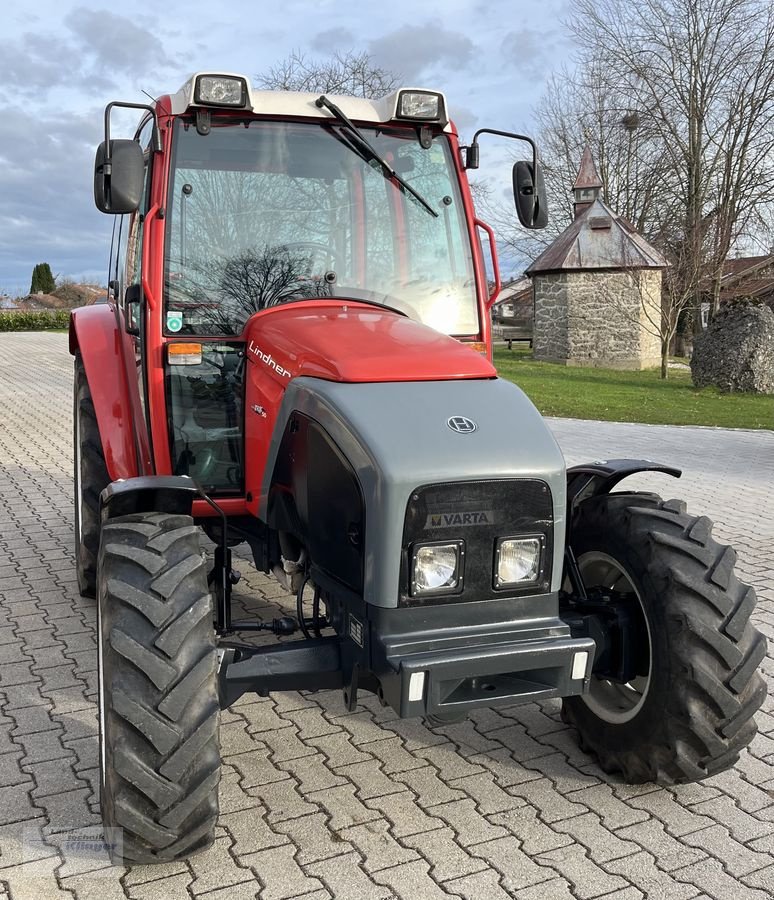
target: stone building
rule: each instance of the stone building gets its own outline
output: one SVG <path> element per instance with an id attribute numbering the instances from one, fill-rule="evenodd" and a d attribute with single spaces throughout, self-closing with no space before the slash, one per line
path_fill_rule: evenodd
<path id="1" fill-rule="evenodd" d="M 526 270 L 534 285 L 534 321 L 533 352 L 536 359 L 573 365 L 631 369 L 640 369 L 660 365 L 658 326 L 660 321 L 662 269 L 668 264 L 664 258 L 639 235 L 630 223 L 607 206 L 601 195 L 603 186 L 595 166 L 590 149 L 586 146 L 574 187 L 574 221 Z"/>

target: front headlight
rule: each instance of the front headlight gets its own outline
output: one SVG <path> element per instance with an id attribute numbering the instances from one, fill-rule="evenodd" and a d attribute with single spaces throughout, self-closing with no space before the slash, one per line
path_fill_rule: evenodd
<path id="1" fill-rule="evenodd" d="M 415 545 L 412 555 L 411 595 L 416 595 L 436 593 L 452 593 L 461 589 L 463 576 L 462 568 L 464 555 L 463 542 Z"/>
<path id="2" fill-rule="evenodd" d="M 536 536 L 527 538 L 500 538 L 496 545 L 494 576 L 495 589 L 537 581 L 541 571 L 541 560 L 542 540 Z"/>

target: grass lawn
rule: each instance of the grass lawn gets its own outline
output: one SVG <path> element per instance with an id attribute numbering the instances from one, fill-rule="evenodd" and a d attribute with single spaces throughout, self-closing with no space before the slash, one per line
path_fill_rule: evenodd
<path id="1" fill-rule="evenodd" d="M 688 369 L 670 369 L 668 381 L 661 381 L 658 369 L 630 372 L 590 368 L 570 367 L 533 361 L 530 350 L 495 348 L 494 361 L 500 375 L 520 386 L 544 415 L 599 420 L 656 424 L 698 425 L 755 429 L 774 429 L 774 396 L 747 394 L 721 394 L 715 388 L 693 389 Z"/>

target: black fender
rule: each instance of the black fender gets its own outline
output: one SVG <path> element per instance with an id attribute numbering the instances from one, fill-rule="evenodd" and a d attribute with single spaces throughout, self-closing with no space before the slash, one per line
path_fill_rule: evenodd
<path id="1" fill-rule="evenodd" d="M 565 573 L 570 579 L 575 594 L 585 599 L 586 595 L 585 587 L 576 563 L 571 543 L 573 519 L 576 508 L 583 501 L 592 497 L 607 494 L 620 482 L 630 475 L 642 472 L 661 472 L 679 479 L 683 473 L 680 469 L 648 460 L 638 459 L 612 459 L 582 464 L 567 469 L 567 523 L 565 541 Z"/>
<path id="2" fill-rule="evenodd" d="M 187 476 L 140 476 L 114 481 L 103 490 L 100 496 L 100 507 L 101 519 L 103 523 L 110 519 L 134 513 L 155 511 L 180 514 L 191 515 L 193 500 L 202 495 L 194 480 Z"/>
<path id="3" fill-rule="evenodd" d="M 650 471 L 661 472 L 679 479 L 683 473 L 681 469 L 647 460 L 639 459 L 610 459 L 612 460 L 596 461 L 567 468 L 567 490 L 568 524 L 571 519 L 571 514 L 580 502 L 594 496 L 608 493 L 621 481 L 632 474 Z"/>

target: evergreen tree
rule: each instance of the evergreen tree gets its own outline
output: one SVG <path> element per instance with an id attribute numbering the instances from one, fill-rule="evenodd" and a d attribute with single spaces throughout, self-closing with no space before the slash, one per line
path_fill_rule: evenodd
<path id="1" fill-rule="evenodd" d="M 38 292 L 51 293 L 55 288 L 55 280 L 51 271 L 50 265 L 47 263 L 36 264 L 33 270 L 30 290 L 30 294 L 34 294 Z"/>

